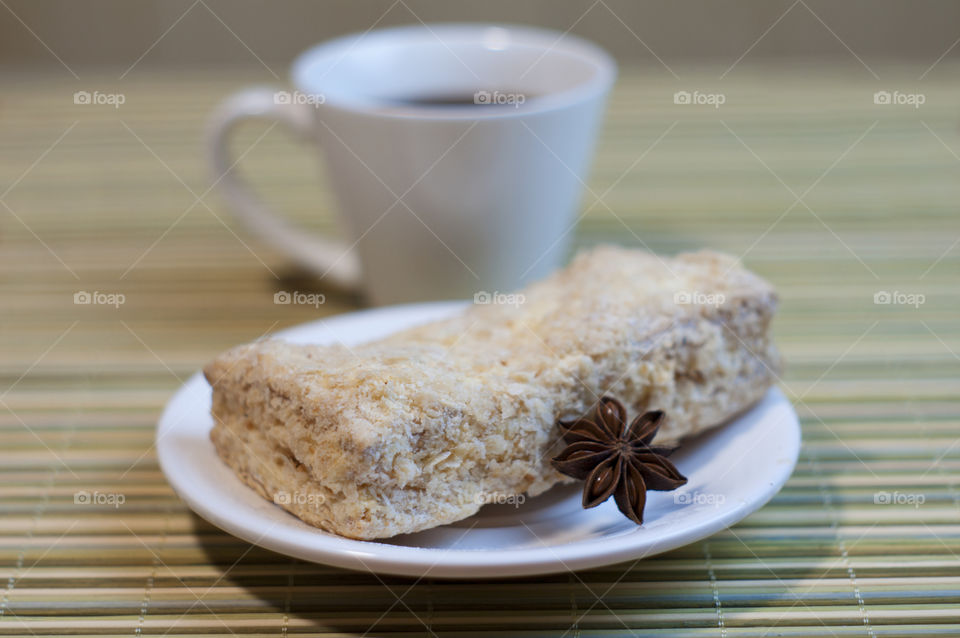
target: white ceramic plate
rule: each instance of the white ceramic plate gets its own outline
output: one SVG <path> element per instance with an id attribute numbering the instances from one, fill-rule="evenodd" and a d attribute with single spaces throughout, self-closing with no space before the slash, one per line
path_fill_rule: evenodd
<path id="1" fill-rule="evenodd" d="M 800 427 L 792 406 L 778 389 L 772 389 L 760 403 L 734 421 L 685 443 L 672 458 L 689 482 L 676 492 L 648 492 L 644 525 L 640 528 L 619 514 L 612 499 L 593 510 L 581 509 L 579 485 L 557 487 L 520 505 L 486 505 L 475 517 L 427 531 L 374 542 L 346 539 L 311 527 L 249 489 L 219 459 L 207 435 L 213 424 L 209 414 L 211 389 L 198 372 L 173 396 L 161 418 L 156 436 L 160 466 L 174 488 L 193 510 L 215 525 L 251 543 L 301 559 L 343 567 L 398 575 L 461 578 L 519 576 L 575 570 L 645 557 L 694 542 L 734 524 L 764 505 L 786 482 L 796 463 L 800 445 Z M 358 312 L 312 322 L 282 332 L 276 335 L 292 342 L 354 344 L 389 334 L 404 327 L 454 314 L 463 306 L 460 302 L 407 305 Z"/>

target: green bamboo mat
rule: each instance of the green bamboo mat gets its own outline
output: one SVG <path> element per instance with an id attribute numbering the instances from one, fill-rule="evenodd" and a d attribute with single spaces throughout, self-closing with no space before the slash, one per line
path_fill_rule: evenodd
<path id="1" fill-rule="evenodd" d="M 885 636 L 960 635 L 960 329 L 957 322 L 960 216 L 957 65 L 944 60 L 922 79 L 923 68 L 863 67 L 756 68 L 675 70 L 677 79 L 658 66 L 625 70 L 612 101 L 575 242 L 640 244 L 668 253 L 707 245 L 731 252 L 778 285 L 784 303 L 775 330 L 789 366 L 782 383 L 803 419 L 804 448 L 795 475 L 769 506 L 709 540 L 636 563 L 540 578 L 475 583 L 376 577 L 304 563 L 251 546 L 216 529 L 189 512 L 163 481 L 152 447 L 155 421 L 165 401 L 186 377 L 218 351 L 276 329 L 354 308 L 356 300 L 331 294 L 322 308 L 273 305 L 274 291 L 313 286 L 231 221 L 208 188 L 200 143 L 205 115 L 221 95 L 263 77 L 219 72 L 101 74 L 5 73 L 0 105 L 0 291 L 2 302 L 0 413 L 0 635 L 211 635 L 478 635 L 501 630 L 517 636 L 663 635 L 676 636 Z M 236 143 L 241 150 L 256 144 L 243 163 L 267 198 L 312 229 L 331 230 L 331 201 L 306 150 L 264 126 L 251 125 Z M 73 92 L 124 93 L 122 107 L 73 104 Z M 922 107 L 873 104 L 879 90 L 924 94 Z M 676 91 L 724 94 L 722 107 L 673 104 Z M 73 304 L 77 291 L 125 294 L 121 307 Z M 123 495 L 119 506 L 75 504 L 78 491 Z M 874 304 L 874 295 L 885 290 L 898 302 L 923 294 L 923 304 Z"/>

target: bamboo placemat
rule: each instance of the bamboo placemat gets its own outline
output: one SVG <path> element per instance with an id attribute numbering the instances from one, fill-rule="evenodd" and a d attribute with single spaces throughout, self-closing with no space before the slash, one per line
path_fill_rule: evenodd
<path id="1" fill-rule="evenodd" d="M 960 635 L 960 503 L 958 271 L 960 179 L 957 66 L 944 60 L 921 80 L 922 69 L 864 67 L 752 68 L 683 70 L 625 70 L 613 98 L 575 242 L 580 246 L 608 240 L 670 252 L 707 245 L 733 253 L 776 284 L 784 302 L 775 330 L 789 365 L 782 384 L 803 418 L 804 446 L 796 474 L 769 505 L 733 528 L 694 545 L 640 562 L 550 577 L 477 583 L 383 578 L 300 562 L 250 545 L 217 530 L 188 511 L 163 480 L 151 445 L 161 406 L 186 377 L 222 349 L 283 327 L 355 308 L 355 300 L 331 294 L 321 308 L 273 305 L 275 290 L 312 290 L 283 260 L 233 223 L 209 188 L 200 142 L 204 117 L 220 96 L 261 77 L 220 72 L 101 74 L 6 74 L 0 104 L 0 178 L 2 329 L 0 336 L 0 635 L 160 635 L 164 634 L 477 635 L 498 630 L 525 636 L 652 635 L 688 636 L 831 635 L 881 636 Z M 276 130 L 251 124 L 237 143 L 266 198 L 312 229 L 329 230 L 331 202 L 307 153 Z M 73 104 L 74 91 L 124 94 L 122 106 Z M 725 96 L 721 107 L 673 104 L 677 90 Z M 922 106 L 874 104 L 875 91 L 925 95 Z M 125 295 L 121 306 L 73 304 L 78 291 Z M 84 505 L 82 492 L 114 501 Z M 894 303 L 874 304 L 874 295 L 887 291 Z"/>

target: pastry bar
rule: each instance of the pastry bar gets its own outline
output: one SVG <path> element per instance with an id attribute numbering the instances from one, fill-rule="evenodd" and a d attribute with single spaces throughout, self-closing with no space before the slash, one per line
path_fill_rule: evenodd
<path id="1" fill-rule="evenodd" d="M 456 317 L 405 330 L 363 346 L 303 346 L 272 339 L 234 348 L 207 365 L 205 374 L 213 389 L 214 427 L 210 435 L 220 457 L 249 487 L 312 525 L 349 538 L 374 539 L 422 530 L 468 517 L 490 500 L 518 494 L 536 495 L 569 478 L 552 469 L 550 459 L 562 446 L 555 421 L 581 416 L 604 394 L 618 396 L 632 414 L 657 408 L 667 415 L 656 441 L 667 444 L 723 422 L 761 399 L 773 381 L 780 362 L 768 329 L 777 304 L 773 287 L 728 257 L 707 251 L 663 258 L 641 251 L 605 246 L 578 255 L 568 267 L 510 297 L 495 296 L 490 304 L 473 304 Z"/>

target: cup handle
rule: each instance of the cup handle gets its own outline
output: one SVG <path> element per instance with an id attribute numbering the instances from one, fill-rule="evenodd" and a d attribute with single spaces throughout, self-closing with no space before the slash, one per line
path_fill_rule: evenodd
<path id="1" fill-rule="evenodd" d="M 308 236 L 281 218 L 261 202 L 235 168 L 237 161 L 230 154 L 229 141 L 236 126 L 246 120 L 263 119 L 281 123 L 295 136 L 303 140 L 312 139 L 316 136 L 313 105 L 289 103 L 277 98 L 285 93 L 270 87 L 252 87 L 240 91 L 227 98 L 212 113 L 208 126 L 208 144 L 209 162 L 214 172 L 215 186 L 225 199 L 231 211 L 255 234 L 277 249 L 287 254 L 299 264 L 320 275 L 328 282 L 340 288 L 357 290 L 361 282 L 360 262 L 355 250 L 338 241 Z"/>

